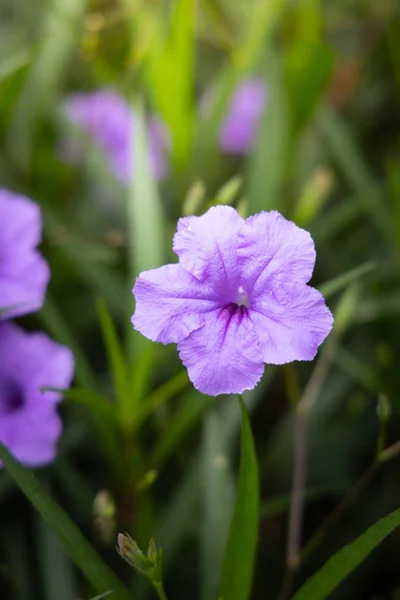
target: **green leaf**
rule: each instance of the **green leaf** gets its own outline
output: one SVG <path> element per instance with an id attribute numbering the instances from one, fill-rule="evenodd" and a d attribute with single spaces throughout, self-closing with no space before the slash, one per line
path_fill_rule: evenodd
<path id="1" fill-rule="evenodd" d="M 318 124 L 324 136 L 327 146 L 330 150 L 333 158 L 342 171 L 356 195 L 362 203 L 366 213 L 370 215 L 374 223 L 385 237 L 390 229 L 390 225 L 387 212 L 378 186 L 370 174 L 367 166 L 361 154 L 350 128 L 344 119 L 336 112 L 328 106 L 324 106 L 318 116 Z"/>
<path id="2" fill-rule="evenodd" d="M 29 162 L 33 145 L 34 135 L 39 121 L 57 105 L 57 96 L 70 61 L 72 56 L 76 50 L 76 46 L 83 24 L 83 17 L 87 4 L 86 0 L 51 0 L 45 10 L 45 19 L 38 49 L 27 77 L 25 84 L 17 101 L 10 129 L 10 148 L 13 158 L 20 164 L 26 167 Z"/>
<path id="3" fill-rule="evenodd" d="M 119 445 L 118 432 L 118 414 L 116 410 L 116 405 L 101 395 L 89 390 L 77 388 L 67 389 L 61 389 L 46 386 L 41 388 L 41 392 L 45 394 L 48 391 L 53 391 L 61 393 L 65 398 L 85 407 L 89 412 L 101 441 L 101 450 L 105 453 L 113 468 L 117 468 L 121 461 L 118 452 Z"/>
<path id="4" fill-rule="evenodd" d="M 54 299 L 47 293 L 45 304 L 39 313 L 39 317 L 46 328 L 57 340 L 71 348 L 75 357 L 76 363 L 76 381 L 85 388 L 95 389 L 96 385 L 96 379 L 88 361 L 85 353 L 80 344 L 72 332 L 68 324 Z"/>
<path id="5" fill-rule="evenodd" d="M 308 44 L 300 40 L 291 46 L 285 58 L 285 78 L 287 86 L 287 94 L 291 110 L 291 126 L 293 134 L 297 134 L 310 118 L 328 84 L 334 65 L 334 51 L 323 43 Z"/>
<path id="6" fill-rule="evenodd" d="M 340 291 L 345 287 L 377 268 L 378 264 L 376 261 L 369 261 L 364 264 L 348 271 L 337 277 L 319 286 L 319 290 L 325 298 L 329 297 Z"/>
<path id="7" fill-rule="evenodd" d="M 204 412 L 215 398 L 194 391 L 189 397 L 184 398 L 182 406 L 175 416 L 172 422 L 168 427 L 164 435 L 163 434 L 155 446 L 149 463 L 157 467 L 164 463 L 173 451 L 179 442 L 186 434 L 198 421 Z"/>
<path id="8" fill-rule="evenodd" d="M 224 600 L 246 600 L 250 597 L 258 534 L 259 510 L 259 483 L 258 466 L 249 418 L 243 401 L 240 397 L 240 403 L 242 422 L 241 447 L 241 454 L 238 487 L 228 540 L 223 561 L 219 594 Z"/>
<path id="9" fill-rule="evenodd" d="M 129 257 L 131 282 L 129 288 L 129 296 L 130 316 L 133 312 L 133 297 L 130 290 L 133 286 L 135 279 L 141 272 L 161 266 L 164 262 L 164 230 L 163 209 L 156 182 L 150 170 L 148 159 L 148 145 L 146 137 L 146 125 L 143 104 L 139 98 L 134 106 L 136 113 L 135 128 L 133 132 L 134 166 L 131 173 L 140 175 L 132 177 L 127 198 L 127 212 L 129 239 Z M 131 357 L 135 363 L 133 369 L 134 378 L 130 383 L 131 392 L 130 397 L 124 409 L 124 417 L 128 428 L 132 426 L 133 420 L 133 413 L 142 400 L 153 358 L 154 344 L 133 329 L 126 318 L 128 330 L 128 349 Z"/>
<path id="10" fill-rule="evenodd" d="M 113 593 L 112 590 L 110 590 L 102 594 L 98 595 L 91 599 L 92 600 L 102 600 L 107 597 L 111 595 Z"/>
<path id="11" fill-rule="evenodd" d="M 104 341 L 111 370 L 121 423 L 122 426 L 128 429 L 131 425 L 131 396 L 130 392 L 128 371 L 123 352 L 114 324 L 105 302 L 101 298 L 97 302 L 97 310 L 101 326 Z"/>
<path id="12" fill-rule="evenodd" d="M 172 145 L 174 162 L 179 168 L 185 165 L 190 155 L 192 142 L 194 119 L 194 57 L 195 51 L 194 28 L 195 0 L 174 0 L 173 7 L 168 33 L 164 34 L 161 21 L 154 35 L 147 65 L 147 72 L 155 105 L 167 123 L 172 135 Z"/>
<path id="13" fill-rule="evenodd" d="M 139 408 L 138 412 L 135 417 L 135 427 L 138 428 L 146 419 L 149 416 L 157 409 L 173 397 L 187 388 L 190 382 L 186 370 L 182 370 L 165 383 L 150 393 L 146 398 Z"/>
<path id="14" fill-rule="evenodd" d="M 229 530 L 230 518 L 234 502 L 235 488 L 229 457 L 228 445 L 221 435 L 224 424 L 221 413 L 216 406 L 205 414 L 203 421 L 203 429 L 200 498 L 202 505 L 201 550 L 201 599 L 206 600 L 214 600 L 217 596 L 220 571 Z M 226 401 L 231 402 L 230 397 Z"/>
<path id="15" fill-rule="evenodd" d="M 322 600 L 328 597 L 337 587 L 372 551 L 377 546 L 396 528 L 400 525 L 400 508 L 377 522 L 352 543 L 343 548 L 331 558 L 328 561 L 318 572 L 307 581 L 295 595 L 293 600 Z"/>
<path id="16" fill-rule="evenodd" d="M 134 133 L 132 130 L 134 153 L 134 168 L 131 173 L 139 175 L 132 177 L 128 194 L 127 205 L 129 235 L 130 257 L 132 276 L 136 277 L 142 271 L 158 267 L 164 263 L 163 240 L 164 235 L 163 220 L 163 209 L 157 188 L 157 184 L 152 175 L 148 159 L 148 141 L 146 135 L 146 124 L 142 102 L 139 98 L 134 104 L 136 116 Z"/>
<path id="17" fill-rule="evenodd" d="M 6 79 L 25 66 L 28 65 L 31 59 L 30 53 L 27 49 L 23 49 L 16 53 L 9 56 L 3 60 L 0 64 L 0 82 L 2 82 Z"/>
<path id="18" fill-rule="evenodd" d="M 245 194 L 248 198 L 250 214 L 256 213 L 263 210 L 279 209 L 280 194 L 286 171 L 289 141 L 289 119 L 286 95 L 278 65 L 276 64 L 268 81 L 268 105 L 262 120 L 255 150 L 250 159 L 248 167 L 248 180 Z"/>
<path id="19" fill-rule="evenodd" d="M 39 545 L 39 552 L 42 559 L 39 564 L 41 570 L 44 592 L 43 596 L 45 600 L 69 600 L 76 597 L 78 593 L 76 581 L 76 572 L 59 541 L 54 535 L 50 528 L 37 515 L 37 534 Z"/>
<path id="20" fill-rule="evenodd" d="M 70 519 L 60 506 L 45 492 L 35 475 L 16 461 L 0 442 L 0 458 L 9 473 L 29 500 L 52 530 L 70 557 L 93 585 L 96 591 L 103 593 L 104 589 L 113 589 L 115 596 L 115 600 L 133 600 L 128 591 L 87 541 L 79 529 Z"/>

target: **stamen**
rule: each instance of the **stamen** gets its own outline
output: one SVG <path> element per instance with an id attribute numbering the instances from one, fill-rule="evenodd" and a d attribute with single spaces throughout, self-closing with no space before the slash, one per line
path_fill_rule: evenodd
<path id="1" fill-rule="evenodd" d="M 241 307 L 242 306 L 248 308 L 250 307 L 250 301 L 247 293 L 243 287 L 244 286 L 240 286 L 238 289 L 238 297 L 236 302 L 237 306 Z"/>

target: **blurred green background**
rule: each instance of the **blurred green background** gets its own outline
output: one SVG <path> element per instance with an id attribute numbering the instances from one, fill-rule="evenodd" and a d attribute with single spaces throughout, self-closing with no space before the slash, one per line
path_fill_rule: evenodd
<path id="1" fill-rule="evenodd" d="M 378 401 L 389 401 L 392 410 L 383 441 L 388 446 L 400 439 L 400 263 L 400 3 L 396 0 L 197 0 L 96 0 L 0 0 L 0 184 L 35 199 L 42 207 L 44 227 L 43 253 L 51 264 L 52 276 L 45 307 L 36 315 L 22 319 L 25 328 L 45 329 L 53 338 L 72 347 L 77 361 L 75 388 L 60 407 L 65 427 L 55 464 L 36 473 L 43 484 L 132 591 L 136 600 L 154 597 L 149 585 L 120 560 L 115 551 L 116 532 L 127 530 L 145 546 L 152 535 L 163 548 L 166 592 L 170 600 L 216 598 L 220 565 L 233 503 L 237 472 L 240 414 L 236 399 L 203 397 L 191 387 L 174 348 L 151 344 L 131 330 L 133 280 L 140 271 L 174 260 L 170 243 L 179 216 L 202 212 L 213 202 L 230 202 L 245 215 L 275 208 L 313 234 L 318 258 L 312 283 L 323 291 L 338 323 L 315 363 L 294 363 L 281 368 L 269 367 L 259 387 L 245 396 L 251 415 L 260 467 L 262 503 L 256 571 L 252 599 L 276 598 L 283 574 L 291 480 L 293 409 L 320 360 L 324 366 L 316 391 L 316 404 L 310 417 L 308 490 L 304 524 L 304 542 L 312 538 L 316 530 L 373 462 L 379 437 Z M 158 186 L 143 167 L 126 190 L 113 179 L 97 156 L 73 165 L 63 163 L 58 146 L 69 129 L 61 107 L 69 94 L 106 87 L 117 89 L 139 112 L 157 113 L 169 127 L 170 143 L 168 175 Z M 4 470 L 0 474 L 0 600 L 67 600 L 93 597 L 94 592 Z M 400 457 L 381 466 L 325 538 L 307 556 L 297 578 L 298 585 L 323 564 L 327 558 L 384 515 L 400 506 Z M 269 95 L 256 144 L 248 157 L 233 157 L 220 152 L 217 141 L 218 128 L 236 84 L 251 74 L 264 79 Z M 331 597 L 345 600 L 396 600 L 400 599 L 399 533 L 394 532 Z M 201 117 L 198 103 L 207 89 L 215 90 L 208 118 Z M 143 159 L 144 141 L 139 134 L 134 147 Z"/>

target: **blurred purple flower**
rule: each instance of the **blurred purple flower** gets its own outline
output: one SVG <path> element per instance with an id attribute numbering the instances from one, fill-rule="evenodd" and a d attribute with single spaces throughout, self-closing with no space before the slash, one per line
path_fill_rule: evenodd
<path id="1" fill-rule="evenodd" d="M 40 309 L 43 303 L 50 274 L 48 265 L 36 248 L 41 239 L 41 218 L 39 206 L 31 200 L 23 196 L 17 195 L 5 189 L 0 189 L 0 320 L 28 313 Z"/>
<path id="2" fill-rule="evenodd" d="M 218 135 L 218 139 L 221 149 L 228 154 L 244 155 L 250 153 L 256 140 L 261 118 L 266 107 L 267 101 L 267 89 L 265 83 L 262 79 L 254 77 L 242 81 L 235 89 L 229 103 L 226 114 L 221 124 Z M 205 94 L 201 103 L 201 109 L 204 115 L 208 112 L 213 93 L 212 89 Z"/>
<path id="3" fill-rule="evenodd" d="M 11 322 L 0 324 L 0 440 L 15 456 L 20 462 L 30 467 L 36 467 L 48 464 L 55 458 L 57 442 L 62 430 L 61 420 L 57 413 L 57 405 L 61 399 L 61 394 L 53 392 L 42 393 L 39 387 L 50 386 L 60 388 L 68 387 L 73 377 L 74 365 L 73 355 L 69 349 L 54 342 L 42 333 L 26 333 Z"/>
<path id="4" fill-rule="evenodd" d="M 321 293 L 306 284 L 311 278 L 315 261 L 315 248 L 309 233 L 283 218 L 277 211 L 261 212 L 245 220 L 230 206 L 216 206 L 200 217 L 186 217 L 179 220 L 172 247 L 179 258 L 179 264 L 170 264 L 139 274 L 133 292 L 136 298 L 136 310 L 132 320 L 134 327 L 151 340 L 163 343 L 177 343 L 181 360 L 188 369 L 189 377 L 197 389 L 206 394 L 238 393 L 255 387 L 264 372 L 264 363 L 281 364 L 297 360 L 312 360 L 319 346 L 331 330 L 333 319 Z"/>
<path id="5" fill-rule="evenodd" d="M 66 113 L 70 122 L 81 128 L 104 155 L 108 162 L 110 169 L 118 180 L 124 185 L 128 184 L 131 176 L 132 162 L 132 154 L 131 143 L 136 123 L 136 115 L 127 102 L 113 90 L 100 90 L 92 93 L 78 93 L 70 96 L 66 103 Z M 153 117 L 148 120 L 147 140 L 149 148 L 149 162 L 154 178 L 158 180 L 165 176 L 166 168 L 166 150 L 168 146 L 168 138 L 164 125 L 157 119 Z M 62 150 L 63 158 L 69 162 L 78 162 L 82 157 L 83 149 L 78 140 L 71 138 L 64 141 Z"/>

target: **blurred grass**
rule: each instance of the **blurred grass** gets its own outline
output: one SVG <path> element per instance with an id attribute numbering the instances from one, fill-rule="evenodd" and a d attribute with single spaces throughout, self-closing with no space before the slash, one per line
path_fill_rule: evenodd
<path id="1" fill-rule="evenodd" d="M 45 3 L 3 0 L 0 11 L 0 182 L 39 201 L 44 215 L 44 251 L 53 269 L 48 299 L 41 313 L 26 320 L 26 326 L 43 328 L 58 341 L 71 347 L 76 357 L 76 387 L 67 393 L 62 412 L 65 428 L 57 461 L 43 475 L 50 478 L 52 495 L 93 541 L 112 570 L 127 583 L 131 576 L 115 555 L 114 542 L 103 545 L 93 534 L 92 499 L 99 489 L 110 489 L 116 501 L 116 526 L 147 538 L 154 534 L 164 549 L 167 596 L 173 599 L 214 597 L 230 509 L 238 445 L 238 412 L 235 400 L 201 397 L 192 387 L 173 350 L 151 344 L 132 331 L 129 318 L 133 310 L 131 290 L 138 272 L 175 260 L 169 248 L 180 212 L 201 214 L 211 202 L 232 203 L 246 214 L 277 208 L 311 232 L 318 252 L 313 284 L 326 294 L 328 305 L 335 310 L 340 295 L 353 283 L 352 316 L 344 326 L 310 421 L 309 502 L 306 507 L 305 538 L 310 537 L 346 488 L 355 482 L 375 451 L 378 428 L 376 405 L 378 394 L 385 392 L 393 409 L 387 434 L 391 442 L 399 439 L 400 269 L 400 178 L 399 174 L 400 20 L 397 2 L 318 1 L 172 0 L 161 2 L 98 0 L 51 0 Z M 260 543 L 253 598 L 276 597 L 283 568 L 286 514 L 290 492 L 291 411 L 314 366 L 295 363 L 286 371 L 269 366 L 260 388 L 247 396 L 260 466 L 261 499 L 264 510 L 259 529 Z M 63 581 L 59 598 L 92 596 L 52 537 L 22 501 L 7 473 L 0 472 L 0 594 L 3 600 L 37 600 L 54 597 Z M 122 91 L 140 114 L 139 134 L 134 138 L 136 171 L 127 190 L 114 183 L 100 155 L 89 167 L 64 165 L 59 154 L 61 102 L 68 93 L 110 86 Z M 218 147 L 217 132 L 237 82 L 254 74 L 264 79 L 269 94 L 254 150 L 247 157 L 225 156 Z M 299 584 L 337 550 L 377 519 L 400 506 L 396 463 L 360 496 L 356 507 L 335 529 L 299 576 Z M 337 599 L 393 597 L 400 586 L 397 562 L 399 538 L 394 534 L 357 574 L 341 587 Z M 156 112 L 167 124 L 170 140 L 168 177 L 159 186 L 151 178 L 146 159 L 146 111 Z M 107 360 L 93 299 L 103 297 L 107 310 Z M 138 599 L 148 595 L 147 583 L 134 576 L 132 586 Z M 208 117 L 200 115 L 199 103 L 208 91 L 213 90 Z M 97 200 L 101 192 L 111 192 L 108 204 Z"/>

